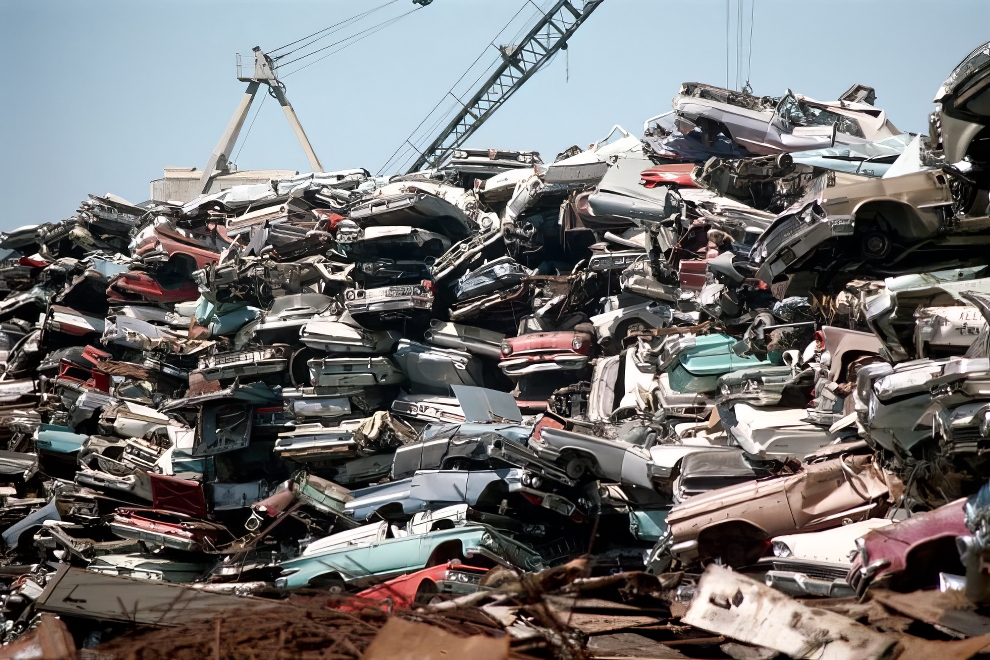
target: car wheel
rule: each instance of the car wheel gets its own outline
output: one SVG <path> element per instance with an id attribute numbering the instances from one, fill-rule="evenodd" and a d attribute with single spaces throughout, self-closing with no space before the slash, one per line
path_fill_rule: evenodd
<path id="1" fill-rule="evenodd" d="M 565 467 L 565 471 L 570 478 L 577 479 L 583 476 L 588 468 L 583 458 L 573 457 L 567 463 Z"/>
<path id="2" fill-rule="evenodd" d="M 866 259 L 882 259 L 888 256 L 891 251 L 892 244 L 888 236 L 878 231 L 871 231 L 864 234 L 862 241 L 862 246 L 863 254 Z"/>
<path id="3" fill-rule="evenodd" d="M 316 589 L 324 590 L 334 595 L 338 595 L 343 594 L 346 590 L 346 586 L 343 580 L 338 575 L 320 577 L 310 581 L 309 587 Z"/>
<path id="4" fill-rule="evenodd" d="M 437 596 L 439 592 L 436 583 L 432 580 L 428 579 L 424 579 L 420 584 L 415 595 L 414 602 L 416 605 L 425 606 L 430 604 L 433 599 Z"/>

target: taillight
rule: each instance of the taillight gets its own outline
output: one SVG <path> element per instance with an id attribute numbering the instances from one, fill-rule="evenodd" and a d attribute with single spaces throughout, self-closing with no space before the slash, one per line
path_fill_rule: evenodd
<path id="1" fill-rule="evenodd" d="M 523 492 L 519 494 L 524 498 L 531 503 L 538 506 L 542 503 L 542 497 L 536 495 L 531 493 Z"/>

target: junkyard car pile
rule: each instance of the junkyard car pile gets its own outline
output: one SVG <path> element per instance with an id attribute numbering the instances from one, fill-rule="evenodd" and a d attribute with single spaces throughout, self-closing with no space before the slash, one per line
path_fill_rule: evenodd
<path id="1" fill-rule="evenodd" d="M 91 649 L 136 625 L 171 626 L 288 605 L 298 590 L 336 595 L 329 608 L 449 612 L 468 607 L 519 653 L 573 658 L 585 653 L 663 657 L 907 657 L 921 649 L 967 658 L 990 644 L 990 490 L 990 75 L 990 43 L 967 56 L 938 91 L 929 136 L 902 134 L 877 106 L 874 89 L 856 84 L 835 101 L 820 102 L 790 91 L 776 98 L 685 82 L 668 113 L 648 120 L 642 139 L 619 128 L 587 150 L 573 147 L 546 164 L 536 152 L 459 151 L 439 170 L 381 178 L 359 169 L 238 186 L 182 204 L 91 196 L 68 221 L 19 228 L 3 236 L 0 403 L 6 444 L 0 453 L 4 638 L 19 645 L 56 613 L 78 643 Z"/>

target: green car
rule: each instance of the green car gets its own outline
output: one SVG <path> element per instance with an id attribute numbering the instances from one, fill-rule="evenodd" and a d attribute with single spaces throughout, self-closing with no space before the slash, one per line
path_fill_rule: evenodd
<path id="1" fill-rule="evenodd" d="M 305 548 L 301 556 L 281 563 L 282 575 L 274 582 L 278 588 L 292 589 L 310 586 L 342 590 L 345 585 L 358 586 L 412 572 L 459 557 L 469 558 L 480 555 L 500 564 L 526 571 L 543 569 L 542 558 L 534 551 L 486 525 L 466 522 L 467 505 L 458 505 L 436 511 L 417 514 L 404 529 L 384 521 L 341 532 L 316 541 Z"/>

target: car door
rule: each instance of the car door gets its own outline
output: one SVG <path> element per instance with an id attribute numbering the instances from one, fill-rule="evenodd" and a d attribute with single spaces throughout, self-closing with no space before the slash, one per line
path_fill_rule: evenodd
<path id="1" fill-rule="evenodd" d="M 422 503 L 416 511 L 444 506 L 457 503 L 468 502 L 467 496 L 469 485 L 469 479 L 475 472 L 442 470 L 434 472 L 422 472 L 413 477 L 410 490 L 410 497 Z M 413 512 L 406 510 L 407 514 Z"/>
<path id="2" fill-rule="evenodd" d="M 380 576 L 388 577 L 405 572 L 413 567 L 418 567 L 416 560 L 418 556 L 417 548 L 418 544 L 416 537 L 403 536 L 394 537 L 398 534 L 404 534 L 404 531 L 392 525 L 391 530 L 392 538 L 379 538 L 368 546 L 354 550 L 347 555 L 347 569 L 353 571 L 353 576 L 362 578 Z"/>

